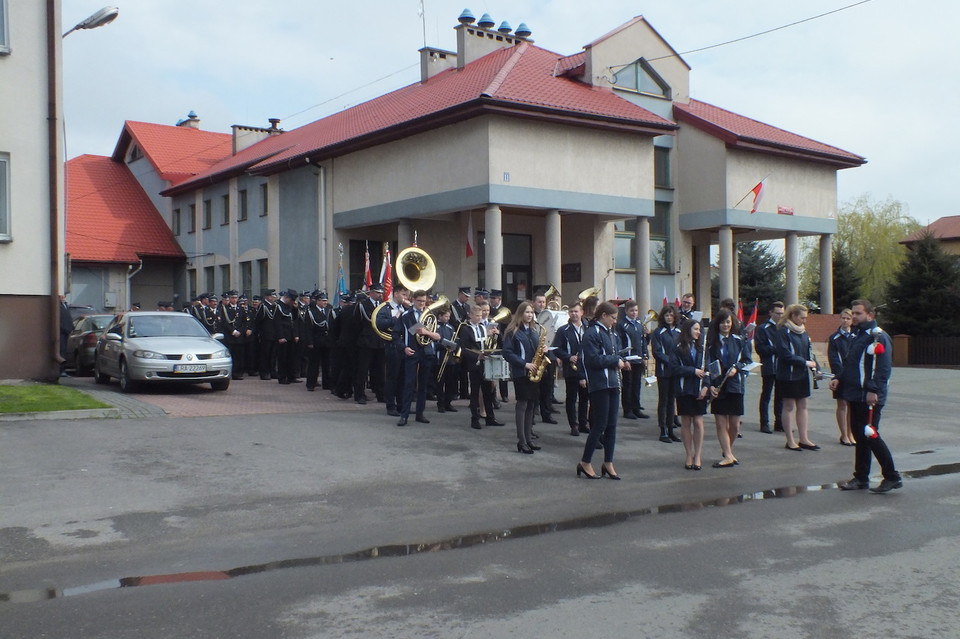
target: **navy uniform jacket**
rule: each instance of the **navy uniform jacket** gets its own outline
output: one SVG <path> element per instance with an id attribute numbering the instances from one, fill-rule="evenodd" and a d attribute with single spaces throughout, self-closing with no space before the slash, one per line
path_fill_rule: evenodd
<path id="1" fill-rule="evenodd" d="M 581 356 L 581 349 L 582 335 L 586 333 L 588 327 L 583 323 L 580 328 L 580 335 L 578 335 L 577 328 L 572 323 L 568 323 L 557 330 L 553 342 L 550 346 L 557 347 L 552 353 L 561 360 L 563 364 L 562 370 L 564 378 L 578 378 L 582 377 L 580 370 L 583 366 L 578 364 L 578 370 L 574 371 L 571 366 L 569 361 L 571 356 Z"/>
<path id="2" fill-rule="evenodd" d="M 838 330 L 832 334 L 828 341 L 828 359 L 831 373 L 835 376 L 839 376 L 841 372 L 848 353 L 851 341 L 855 336 L 855 331 L 845 332 Z"/>
<path id="3" fill-rule="evenodd" d="M 804 379 L 810 372 L 805 363 L 811 359 L 811 346 L 809 336 L 806 332 L 800 333 L 794 333 L 785 324 L 776 331 L 776 350 L 777 366 L 776 379 L 783 381 L 796 381 Z"/>
<path id="4" fill-rule="evenodd" d="M 467 322 L 462 324 L 459 330 L 458 342 L 462 348 L 461 359 L 465 370 L 470 371 L 475 371 L 481 368 L 479 355 L 466 349 L 478 350 L 483 350 L 484 346 L 484 341 L 488 334 L 486 326 L 482 323 L 476 326 L 471 323 Z M 477 334 L 478 330 L 480 335 L 479 340 Z"/>
<path id="5" fill-rule="evenodd" d="M 295 318 L 299 319 L 297 305 L 288 305 L 281 301 L 276 304 L 276 312 L 273 318 L 273 323 L 275 327 L 277 339 L 285 339 L 289 342 L 293 342 L 293 339 L 296 335 L 294 326 Z"/>
<path id="6" fill-rule="evenodd" d="M 633 356 L 646 357 L 647 353 L 647 341 L 643 331 L 643 327 L 638 320 L 631 322 L 629 319 L 625 318 L 617 324 L 617 330 L 624 348 L 630 348 L 629 355 Z"/>
<path id="7" fill-rule="evenodd" d="M 672 377 L 674 373 L 671 367 L 674 360 L 676 346 L 679 335 L 679 329 L 663 326 L 658 328 L 651 334 L 651 350 L 656 362 L 656 367 L 655 376 L 662 378 L 667 378 Z"/>
<path id="8" fill-rule="evenodd" d="M 324 308 L 312 303 L 306 310 L 305 318 L 306 328 L 305 339 L 307 344 L 319 348 L 325 347 L 329 346 L 329 320 L 331 310 L 329 306 Z"/>
<path id="9" fill-rule="evenodd" d="M 256 328 L 261 341 L 274 341 L 278 338 L 277 327 L 274 323 L 274 318 L 278 307 L 277 303 L 270 303 L 263 301 L 260 306 L 255 320 Z"/>
<path id="10" fill-rule="evenodd" d="M 238 344 L 244 342 L 246 338 L 246 331 L 248 327 L 248 323 L 247 315 L 244 309 L 238 305 L 234 307 L 226 303 L 218 306 L 218 318 L 216 331 L 224 334 L 223 342 L 227 344 Z M 233 336 L 233 331 L 239 331 L 240 336 Z"/>
<path id="11" fill-rule="evenodd" d="M 505 335 L 502 354 L 510 365 L 511 377 L 516 378 L 524 377 L 528 374 L 524 367 L 526 363 L 532 362 L 539 344 L 540 336 L 539 328 L 536 324 L 532 329 L 522 325 L 516 332 Z"/>
<path id="12" fill-rule="evenodd" d="M 866 393 L 871 392 L 878 394 L 878 404 L 882 406 L 886 401 L 888 385 L 892 367 L 892 341 L 887 333 L 881 331 L 877 338 L 878 344 L 883 344 L 884 352 L 880 355 L 871 355 L 866 351 L 874 341 L 874 336 L 869 332 L 877 327 L 876 321 L 860 323 L 855 336 L 850 342 L 849 349 L 839 380 L 839 389 L 842 399 L 853 402 L 866 402 Z"/>
<path id="13" fill-rule="evenodd" d="M 776 344 L 776 339 L 777 326 L 774 321 L 770 320 L 761 325 L 756 327 L 754 337 L 754 346 L 758 355 L 760 356 L 762 366 L 761 373 L 763 377 L 775 376 L 777 371 Z"/>
<path id="14" fill-rule="evenodd" d="M 673 356 L 671 364 L 671 370 L 675 379 L 677 396 L 699 396 L 703 385 L 700 378 L 695 375 L 695 370 L 704 368 L 704 356 L 701 339 L 694 346 L 693 354 L 688 348 L 676 343 L 673 350 Z M 703 380 L 704 385 L 707 380 Z"/>
<path id="15" fill-rule="evenodd" d="M 420 321 L 414 308 L 410 308 L 402 314 L 399 320 L 399 324 L 398 329 L 395 333 L 395 339 L 399 340 L 404 348 L 409 347 L 415 351 L 415 357 L 422 355 L 429 357 L 435 357 L 436 353 L 435 344 L 431 339 L 426 346 L 420 344 L 416 335 L 411 333 L 409 329 L 419 323 Z M 425 314 L 426 308 L 420 313 Z"/>
<path id="16" fill-rule="evenodd" d="M 582 365 L 580 369 L 587 382 L 588 392 L 610 389 L 617 389 L 621 387 L 619 364 L 621 357 L 619 353 L 620 347 L 619 337 L 615 330 L 606 328 L 599 323 L 595 323 L 584 334 L 582 345 Z"/>
<path id="17" fill-rule="evenodd" d="M 732 333 L 726 340 L 725 348 L 721 348 L 721 341 L 722 337 L 718 335 L 718 341 L 710 347 L 708 354 L 708 363 L 719 359 L 724 376 L 711 379 L 711 385 L 718 386 L 722 383 L 727 372 L 732 367 L 736 367 L 738 371 L 737 375 L 726 380 L 720 392 L 720 396 L 727 394 L 744 394 L 745 375 L 742 368 L 752 362 L 751 349 L 748 341 L 736 333 Z"/>

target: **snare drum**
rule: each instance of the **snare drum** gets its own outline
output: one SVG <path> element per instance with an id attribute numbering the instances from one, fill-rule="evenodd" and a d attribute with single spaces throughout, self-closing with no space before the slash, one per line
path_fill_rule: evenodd
<path id="1" fill-rule="evenodd" d="M 504 359 L 502 355 L 488 355 L 483 361 L 483 377 L 487 380 L 506 380 L 510 379 L 510 370 L 509 363 Z"/>

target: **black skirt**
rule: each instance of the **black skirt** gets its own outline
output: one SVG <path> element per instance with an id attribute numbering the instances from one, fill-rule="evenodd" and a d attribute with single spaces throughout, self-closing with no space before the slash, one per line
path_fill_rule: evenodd
<path id="1" fill-rule="evenodd" d="M 714 415 L 721 415 L 742 416 L 744 413 L 744 395 L 728 393 L 721 395 L 712 401 L 710 412 Z"/>
<path id="2" fill-rule="evenodd" d="M 811 395 L 810 386 L 810 376 L 805 376 L 799 380 L 776 380 L 776 388 L 782 399 L 797 399 L 809 397 Z"/>
<path id="3" fill-rule="evenodd" d="M 682 416 L 701 416 L 706 413 L 707 399 L 700 400 L 693 396 L 680 396 L 676 398 L 677 411 L 677 415 Z"/>
<path id="4" fill-rule="evenodd" d="M 513 378 L 516 398 L 517 401 L 528 401 L 539 402 L 539 383 L 531 381 L 526 375 L 525 377 Z"/>

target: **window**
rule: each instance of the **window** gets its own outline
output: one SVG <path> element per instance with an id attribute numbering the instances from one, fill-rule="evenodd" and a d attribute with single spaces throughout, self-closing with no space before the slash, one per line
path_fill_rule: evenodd
<path id="1" fill-rule="evenodd" d="M 672 95 L 670 87 L 645 59 L 641 58 L 634 62 L 624 67 L 615 73 L 615 88 L 667 99 L 671 99 Z"/>
<path id="2" fill-rule="evenodd" d="M 654 175 L 656 187 L 668 188 L 672 187 L 670 171 L 670 149 L 665 147 L 658 147 L 654 146 Z"/>
<path id="3" fill-rule="evenodd" d="M 9 154 L 4 153 L 0 153 L 0 241 L 8 241 L 12 239 L 10 229 L 10 195 L 9 191 L 10 185 L 10 159 Z"/>
<path id="4" fill-rule="evenodd" d="M 0 55 L 5 55 L 10 53 L 9 32 L 7 22 L 7 0 L 0 0 Z"/>
<path id="5" fill-rule="evenodd" d="M 253 284 L 252 277 L 252 261 L 240 262 L 241 274 L 241 291 L 245 294 L 252 294 L 252 288 Z"/>
<path id="6" fill-rule="evenodd" d="M 260 185 L 261 207 L 260 217 L 267 216 L 268 212 L 268 183 L 264 183 Z"/>
<path id="7" fill-rule="evenodd" d="M 187 273 L 188 285 L 188 290 L 187 292 L 188 300 L 191 300 L 197 296 L 197 273 L 196 269 L 188 269 Z"/>
<path id="8" fill-rule="evenodd" d="M 188 233 L 194 233 L 197 227 L 196 204 L 190 204 L 189 207 L 189 216 L 190 214 Z"/>
<path id="9" fill-rule="evenodd" d="M 238 192 L 238 221 L 243 221 L 247 220 L 248 214 L 248 207 L 247 192 L 245 189 Z"/>
<path id="10" fill-rule="evenodd" d="M 215 289 L 215 270 L 213 266 L 204 268 L 205 292 L 213 292 Z"/>
<path id="11" fill-rule="evenodd" d="M 668 271 L 670 261 L 669 256 L 670 202 L 655 202 L 655 216 L 649 219 L 649 231 L 650 271 L 655 272 L 663 272 Z M 617 273 L 625 276 L 629 274 L 631 278 L 635 272 L 635 266 L 633 259 L 636 239 L 637 219 L 633 218 L 615 223 L 614 265 Z M 619 290 L 621 296 L 625 295 L 623 290 Z"/>
<path id="12" fill-rule="evenodd" d="M 261 291 L 268 287 L 268 259 L 261 259 L 257 260 L 259 284 Z"/>
<path id="13" fill-rule="evenodd" d="M 220 265 L 221 282 L 223 290 L 226 290 L 230 288 L 231 274 L 231 268 L 230 264 Z"/>
<path id="14" fill-rule="evenodd" d="M 230 201 L 229 194 L 221 196 L 222 209 L 221 216 L 221 225 L 228 225 L 230 221 L 230 213 L 229 215 Z"/>
<path id="15" fill-rule="evenodd" d="M 210 229 L 212 225 L 212 200 L 203 200 L 203 222 L 202 229 Z"/>
<path id="16" fill-rule="evenodd" d="M 181 213 L 180 209 L 174 209 L 172 213 L 171 222 L 171 230 L 175 236 L 179 236 L 181 233 Z"/>
<path id="17" fill-rule="evenodd" d="M 132 163 L 144 157 L 142 151 L 138 145 L 133 144 L 130 149 L 128 159 L 128 163 Z"/>

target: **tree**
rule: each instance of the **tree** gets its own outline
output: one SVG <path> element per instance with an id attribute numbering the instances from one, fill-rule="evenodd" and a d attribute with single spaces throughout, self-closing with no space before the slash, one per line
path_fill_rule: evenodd
<path id="1" fill-rule="evenodd" d="M 852 261 L 844 244 L 838 242 L 833 245 L 832 259 L 833 277 L 833 309 L 836 314 L 844 308 L 849 307 L 853 300 L 863 296 L 862 291 L 863 284 L 856 268 Z M 807 254 L 806 264 L 813 263 L 817 265 L 816 271 L 808 273 L 808 277 L 812 279 L 809 283 L 801 286 L 801 297 L 819 304 L 821 297 L 821 280 L 819 270 L 819 249 L 817 246 Z"/>
<path id="2" fill-rule="evenodd" d="M 870 196 L 865 194 L 841 207 L 838 217 L 837 230 L 833 244 L 843 246 L 847 257 L 853 266 L 853 270 L 862 282 L 861 291 L 863 296 L 871 300 L 874 304 L 883 304 L 886 300 L 887 286 L 907 256 L 907 248 L 899 243 L 902 239 L 920 228 L 920 223 L 905 213 L 905 206 L 900 202 L 889 198 L 883 202 L 874 201 Z"/>
<path id="3" fill-rule="evenodd" d="M 887 297 L 889 304 L 881 310 L 888 331 L 895 334 L 919 335 L 960 336 L 960 324 L 956 321 L 960 314 L 960 259 L 944 252 L 940 244 L 932 234 L 927 232 L 914 245 L 890 283 Z"/>
<path id="4" fill-rule="evenodd" d="M 737 244 L 739 263 L 739 289 L 740 299 L 744 301 L 745 312 L 749 313 L 754 300 L 758 298 L 762 310 L 768 309 L 771 302 L 785 299 L 785 258 L 772 252 L 768 244 L 761 242 L 743 242 Z"/>

